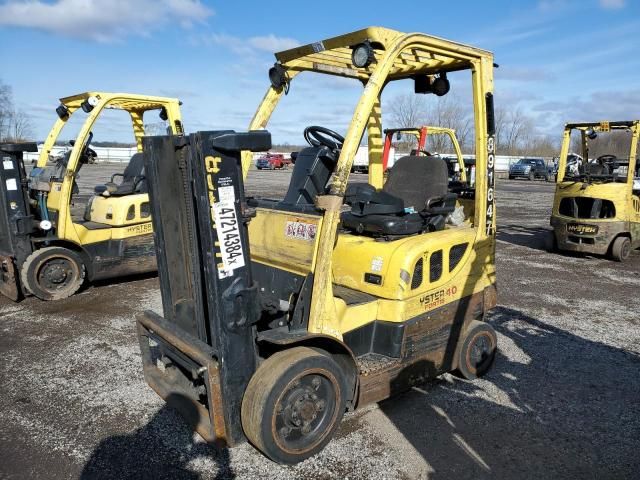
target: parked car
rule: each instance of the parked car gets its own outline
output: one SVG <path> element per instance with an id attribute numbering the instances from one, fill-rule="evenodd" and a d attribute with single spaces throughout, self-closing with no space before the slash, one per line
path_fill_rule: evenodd
<path id="1" fill-rule="evenodd" d="M 509 167 L 509 179 L 522 178 L 528 178 L 529 180 L 533 180 L 537 178 L 542 178 L 548 181 L 553 181 L 554 176 L 553 173 L 553 168 L 548 168 L 543 159 L 529 158 L 523 158 Z"/>
<path id="2" fill-rule="evenodd" d="M 256 168 L 260 170 L 263 169 L 279 169 L 283 168 L 292 163 L 291 159 L 285 159 L 284 154 L 271 153 L 267 153 L 267 154 L 257 159 L 256 164 Z"/>

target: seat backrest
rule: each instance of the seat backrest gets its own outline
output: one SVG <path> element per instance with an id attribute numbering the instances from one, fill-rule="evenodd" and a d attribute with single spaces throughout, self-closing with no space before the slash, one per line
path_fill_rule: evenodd
<path id="1" fill-rule="evenodd" d="M 123 173 L 122 183 L 132 182 L 136 177 L 141 177 L 144 173 L 144 165 L 143 154 L 139 152 L 133 155 Z"/>
<path id="2" fill-rule="evenodd" d="M 326 147 L 307 147 L 298 153 L 287 192 L 281 204 L 288 207 L 295 206 L 303 206 L 313 205 L 317 195 L 324 194 L 328 182 L 335 168 L 337 158 L 336 154 Z"/>
<path id="3" fill-rule="evenodd" d="M 441 157 L 417 156 L 406 156 L 399 159 L 390 170 L 383 191 L 403 200 L 406 208 L 412 207 L 419 212 L 424 210 L 430 200 L 444 197 L 448 192 L 448 169 L 445 161 Z"/>

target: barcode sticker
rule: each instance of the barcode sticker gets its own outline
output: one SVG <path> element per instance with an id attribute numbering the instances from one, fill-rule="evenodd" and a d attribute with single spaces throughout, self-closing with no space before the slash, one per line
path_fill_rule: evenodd
<path id="1" fill-rule="evenodd" d="M 239 226 L 235 206 L 235 195 L 233 186 L 220 187 L 218 191 L 220 201 L 216 202 L 212 206 L 216 225 L 222 260 L 222 268 L 217 269 L 219 278 L 224 278 L 232 276 L 234 270 L 245 266 L 245 262 L 241 240 Z"/>

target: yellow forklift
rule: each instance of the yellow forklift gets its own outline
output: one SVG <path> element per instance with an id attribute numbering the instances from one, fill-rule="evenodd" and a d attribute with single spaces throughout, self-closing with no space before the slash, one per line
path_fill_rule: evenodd
<path id="1" fill-rule="evenodd" d="M 574 123 L 565 125 L 554 202 L 550 223 L 553 228 L 549 248 L 560 250 L 610 256 L 614 260 L 622 262 L 628 259 L 632 250 L 640 247 L 640 175 L 637 156 L 640 133 L 640 120 Z M 576 136 L 581 150 L 581 157 L 570 155 L 575 159 L 572 165 L 568 165 L 569 152 Z"/>
<path id="2" fill-rule="evenodd" d="M 137 320 L 145 379 L 154 390 L 188 419 L 205 440 L 233 446 L 246 439 L 275 462 L 296 463 L 320 451 L 331 439 L 345 412 L 386 398 L 424 380 L 452 370 L 468 380 L 485 374 L 494 362 L 497 340 L 493 328 L 482 319 L 496 305 L 493 77 L 492 53 L 420 33 L 405 33 L 373 27 L 277 53 L 275 65 L 268 71 L 271 84 L 246 133 L 230 131 L 198 132 L 186 137 L 166 136 L 145 138 L 144 153 L 149 185 L 164 316 L 146 310 Z M 447 73 L 466 71 L 472 91 L 478 176 L 475 185 L 461 196 L 450 191 L 446 161 L 436 157 L 408 155 L 398 160 L 384 180 L 381 92 L 388 83 L 408 79 L 417 94 L 445 95 L 450 87 Z M 246 198 L 243 185 L 254 151 L 267 151 L 272 144 L 267 126 L 272 113 L 299 75 L 341 75 L 365 86 L 345 135 L 320 126 L 307 126 L 302 133 L 310 146 L 299 152 L 284 199 Z M 369 183 L 348 187 L 350 170 L 365 130 L 368 136 Z M 462 223 L 451 225 L 447 218 L 460 204 L 460 196 L 469 200 Z"/>
<path id="3" fill-rule="evenodd" d="M 431 156 L 442 156 L 437 152 L 430 152 L 426 150 L 427 140 L 428 136 L 445 136 L 453 149 L 454 157 L 444 157 L 448 167 L 450 181 L 457 181 L 463 184 L 467 184 L 467 167 L 454 129 L 444 127 L 426 126 L 414 127 L 393 128 L 384 130 L 385 138 L 382 157 L 383 169 L 386 172 L 394 163 L 390 158 L 392 152 L 396 152 L 393 146 L 394 135 L 398 141 L 407 136 L 412 137 L 416 140 L 415 148 L 411 148 L 410 155 L 420 156 L 424 155 Z"/>
<path id="4" fill-rule="evenodd" d="M 56 112 L 58 117 L 41 150 L 35 167 L 27 174 L 24 164 L 23 151 L 37 151 L 35 144 L 0 144 L 2 163 L 0 174 L 0 292 L 16 301 L 23 295 L 31 294 L 43 300 L 58 300 L 72 295 L 80 288 L 86 277 L 90 281 L 152 271 L 156 269 L 151 218 L 142 154 L 142 141 L 147 112 L 156 112 L 175 136 L 183 133 L 180 112 L 180 102 L 176 99 L 122 93 L 89 92 L 60 99 Z M 104 185 L 97 185 L 83 212 L 75 213 L 72 208 L 79 191 L 76 180 L 82 166 L 95 160 L 95 152 L 90 147 L 93 137 L 92 128 L 96 120 L 105 109 L 119 109 L 128 112 L 139 152 L 132 156 L 123 173 L 115 173 Z M 63 129 L 72 116 L 85 116 L 76 139 L 70 143 L 72 148 L 51 163 L 51 152 Z"/>

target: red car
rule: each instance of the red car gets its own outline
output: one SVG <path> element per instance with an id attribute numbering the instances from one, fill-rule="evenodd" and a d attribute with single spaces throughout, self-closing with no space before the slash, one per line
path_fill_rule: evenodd
<path id="1" fill-rule="evenodd" d="M 285 159 L 284 154 L 269 153 L 257 159 L 256 164 L 257 169 L 261 170 L 262 169 L 279 169 L 283 168 L 292 163 L 290 159 Z"/>

